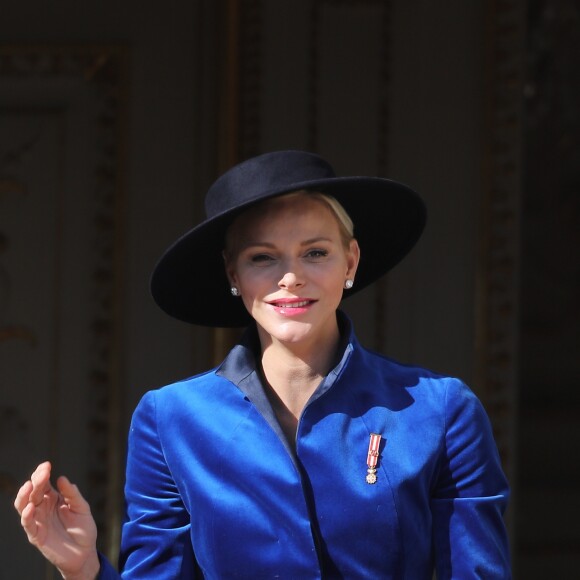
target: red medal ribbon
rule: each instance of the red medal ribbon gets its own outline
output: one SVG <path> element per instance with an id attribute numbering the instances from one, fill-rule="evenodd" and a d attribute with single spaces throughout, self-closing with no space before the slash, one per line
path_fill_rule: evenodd
<path id="1" fill-rule="evenodd" d="M 381 435 L 379 434 L 371 433 L 368 451 L 367 460 L 367 464 L 370 469 L 375 469 L 378 463 L 380 440 L 381 442 Z"/>

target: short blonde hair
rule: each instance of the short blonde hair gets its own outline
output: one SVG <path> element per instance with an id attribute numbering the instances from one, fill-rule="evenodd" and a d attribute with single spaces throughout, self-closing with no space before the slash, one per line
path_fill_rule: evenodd
<path id="1" fill-rule="evenodd" d="M 316 191 L 304 190 L 298 190 L 262 201 L 261 203 L 266 203 L 278 197 L 305 195 L 317 200 L 328 208 L 336 218 L 339 228 L 341 239 L 345 248 L 349 249 L 351 241 L 354 239 L 354 225 L 352 220 L 344 208 L 337 199 L 328 194 Z M 242 212 L 234 220 L 227 230 L 225 236 L 225 243 L 224 256 L 229 260 L 235 259 L 236 255 L 235 246 L 235 241 L 238 219 L 246 213 Z M 245 211 L 255 210 L 260 204 L 255 205 Z"/>
<path id="2" fill-rule="evenodd" d="M 354 223 L 345 209 L 336 198 L 328 194 L 316 191 L 310 191 L 304 190 L 296 193 L 307 193 L 312 197 L 321 201 L 331 209 L 338 221 L 342 238 L 347 248 L 354 237 Z"/>

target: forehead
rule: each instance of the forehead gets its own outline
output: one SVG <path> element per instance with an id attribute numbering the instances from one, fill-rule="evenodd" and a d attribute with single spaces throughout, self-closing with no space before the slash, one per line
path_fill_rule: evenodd
<path id="1" fill-rule="evenodd" d="M 267 200 L 241 214 L 234 222 L 233 227 L 238 235 L 245 233 L 278 229 L 284 225 L 291 225 L 295 227 L 302 225 L 316 225 L 322 228 L 335 226 L 338 230 L 338 222 L 332 211 L 324 202 L 305 193 L 292 193 Z"/>

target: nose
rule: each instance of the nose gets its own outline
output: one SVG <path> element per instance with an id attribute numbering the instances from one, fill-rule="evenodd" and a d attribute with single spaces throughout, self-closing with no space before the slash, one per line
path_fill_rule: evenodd
<path id="1" fill-rule="evenodd" d="M 302 275 L 298 266 L 295 263 L 291 264 L 286 264 L 286 267 L 284 269 L 284 273 L 277 284 L 281 288 L 291 290 L 291 289 L 300 287 L 304 285 L 304 281 Z"/>

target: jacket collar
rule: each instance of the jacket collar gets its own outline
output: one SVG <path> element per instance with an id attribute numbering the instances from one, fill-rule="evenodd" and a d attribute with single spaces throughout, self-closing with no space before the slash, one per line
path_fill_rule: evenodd
<path id="1" fill-rule="evenodd" d="M 258 373 L 260 354 L 260 344 L 256 324 L 252 323 L 244 332 L 238 344 L 236 344 L 216 370 L 217 375 L 227 379 L 245 391 L 245 385 L 251 375 Z M 322 382 L 320 386 L 328 382 L 333 383 L 340 374 L 349 357 L 355 345 L 356 341 L 351 320 L 342 312 L 337 310 L 337 320 L 339 328 L 340 338 L 332 369 Z"/>
<path id="2" fill-rule="evenodd" d="M 238 387 L 253 404 L 277 434 L 290 454 L 294 458 L 293 446 L 286 439 L 280 426 L 266 394 L 259 369 L 259 363 L 261 352 L 258 334 L 255 322 L 245 330 L 239 343 L 235 345 L 216 371 L 217 375 L 226 379 Z M 337 311 L 337 319 L 339 327 L 340 337 L 333 368 L 321 382 L 306 405 L 308 406 L 328 391 L 341 375 L 356 345 L 356 340 L 350 319 L 342 311 Z"/>

